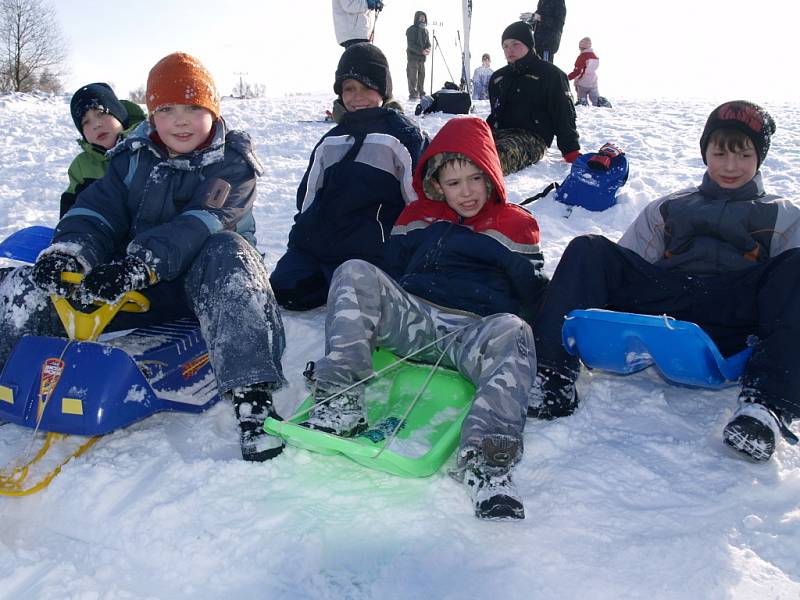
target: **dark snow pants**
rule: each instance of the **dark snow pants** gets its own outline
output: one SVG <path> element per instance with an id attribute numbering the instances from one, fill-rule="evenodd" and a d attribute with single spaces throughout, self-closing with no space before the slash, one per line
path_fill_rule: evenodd
<path id="1" fill-rule="evenodd" d="M 268 279 L 268 275 L 261 256 L 244 238 L 234 232 L 223 232 L 211 235 L 187 272 L 173 281 L 164 281 L 142 291 L 151 302 L 150 311 L 141 314 L 119 313 L 106 331 L 121 330 L 161 323 L 183 317 L 197 317 L 209 350 L 209 357 L 221 392 L 240 386 L 256 383 L 268 383 L 278 388 L 284 381 L 280 362 L 285 344 L 283 324 Z M 65 332 L 47 295 L 34 284 L 31 278 L 32 267 L 24 266 L 9 272 L 0 284 L 0 369 L 5 362 L 17 341 L 22 335 L 65 336 Z"/>
<path id="2" fill-rule="evenodd" d="M 546 291 L 533 328 L 539 364 L 576 378 L 580 362 L 564 350 L 561 341 L 561 330 L 565 315 L 574 309 L 599 308 L 646 314 L 667 314 L 675 318 L 696 323 L 711 337 L 725 356 L 733 354 L 745 348 L 748 336 L 755 335 L 758 339 L 743 377 L 741 395 L 772 406 L 787 416 L 800 418 L 800 264 L 800 249 L 789 250 L 765 262 L 740 271 L 705 277 L 668 271 L 651 264 L 632 251 L 598 235 L 584 235 L 573 239 L 564 252 Z"/>
<path id="3" fill-rule="evenodd" d="M 406 71 L 410 99 L 421 98 L 425 95 L 424 86 L 424 82 L 426 74 L 425 64 L 425 60 L 408 60 Z"/>
<path id="4" fill-rule="evenodd" d="M 304 311 L 325 305 L 332 276 L 339 263 L 323 263 L 310 254 L 290 247 L 285 254 L 279 259 L 270 277 L 270 283 L 278 303 L 289 310 Z"/>

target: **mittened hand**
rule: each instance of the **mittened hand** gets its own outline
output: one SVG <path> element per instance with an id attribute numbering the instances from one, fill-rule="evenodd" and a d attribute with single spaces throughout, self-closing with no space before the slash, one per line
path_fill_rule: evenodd
<path id="1" fill-rule="evenodd" d="M 52 252 L 40 257 L 36 262 L 32 270 L 32 279 L 37 286 L 49 294 L 54 294 L 60 296 L 67 296 L 73 291 L 74 287 L 72 284 L 65 283 L 61 281 L 61 272 L 81 272 L 82 270 L 76 258 L 68 254 L 57 252 Z"/>
<path id="2" fill-rule="evenodd" d="M 568 163 L 572 163 L 581 155 L 580 151 L 576 150 L 574 151 L 573 151 L 563 155 L 564 160 Z"/>
<path id="3" fill-rule="evenodd" d="M 142 260 L 127 254 L 123 259 L 96 266 L 85 276 L 79 288 L 77 295 L 80 301 L 87 304 L 96 301 L 111 303 L 117 302 L 124 293 L 142 289 L 147 287 L 152 283 L 150 270 Z"/>

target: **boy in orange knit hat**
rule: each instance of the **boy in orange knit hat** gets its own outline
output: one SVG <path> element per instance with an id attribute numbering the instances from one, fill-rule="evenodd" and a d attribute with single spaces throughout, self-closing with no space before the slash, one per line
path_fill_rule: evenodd
<path id="1" fill-rule="evenodd" d="M 256 181 L 262 170 L 247 133 L 228 129 L 220 114 L 220 99 L 211 75 L 196 58 L 178 51 L 161 59 L 149 73 L 145 98 L 150 117 L 109 153 L 109 169 L 105 176 L 79 196 L 78 202 L 59 222 L 51 246 L 42 252 L 33 268 L 18 269 L 21 288 L 43 297 L 52 292 L 72 294 L 83 301 L 114 301 L 127 291 L 140 290 L 151 300 L 150 312 L 115 319 L 115 328 L 137 327 L 182 317 L 198 318 L 220 391 L 232 397 L 239 423 L 243 459 L 261 461 L 279 454 L 283 443 L 263 433 L 261 426 L 266 416 L 273 413 L 271 392 L 284 382 L 280 361 L 284 346 L 284 330 L 263 261 L 256 249 L 255 224 L 252 212 Z M 9 335 L 14 339 L 29 329 L 41 331 L 50 320 L 37 313 L 52 311 L 45 300 L 37 304 L 28 321 Z M 63 270 L 86 273 L 77 290 L 64 290 L 59 276 Z M 7 342 L 0 347 L 0 365 L 4 361 Z"/>

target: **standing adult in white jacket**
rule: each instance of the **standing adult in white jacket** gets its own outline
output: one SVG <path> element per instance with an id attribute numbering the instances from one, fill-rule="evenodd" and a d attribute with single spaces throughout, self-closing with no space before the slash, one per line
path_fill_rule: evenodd
<path id="1" fill-rule="evenodd" d="M 332 4 L 334 27 L 337 41 L 342 47 L 346 48 L 356 43 L 373 41 L 374 30 L 377 14 L 383 7 L 382 0 L 332 0 Z"/>

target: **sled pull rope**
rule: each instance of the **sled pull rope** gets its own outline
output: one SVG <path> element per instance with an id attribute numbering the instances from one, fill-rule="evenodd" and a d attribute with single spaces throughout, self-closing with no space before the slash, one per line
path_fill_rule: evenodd
<path id="1" fill-rule="evenodd" d="M 362 379 L 353 383 L 333 394 L 299 411 L 286 419 L 288 421 L 292 421 L 304 414 L 306 414 L 318 406 L 329 402 L 333 399 L 373 379 L 376 379 L 422 352 L 434 346 L 441 341 L 446 339 L 459 333 L 471 325 L 471 322 L 437 338 L 419 349 L 414 351 L 381 369 Z"/>
<path id="2" fill-rule="evenodd" d="M 385 443 L 372 458 L 377 459 L 389 445 L 393 442 L 402 426 L 413 409 L 427 388 L 433 376 L 438 369 L 443 358 L 454 342 L 456 338 L 452 338 L 441 352 L 415 397 L 391 432 Z"/>

